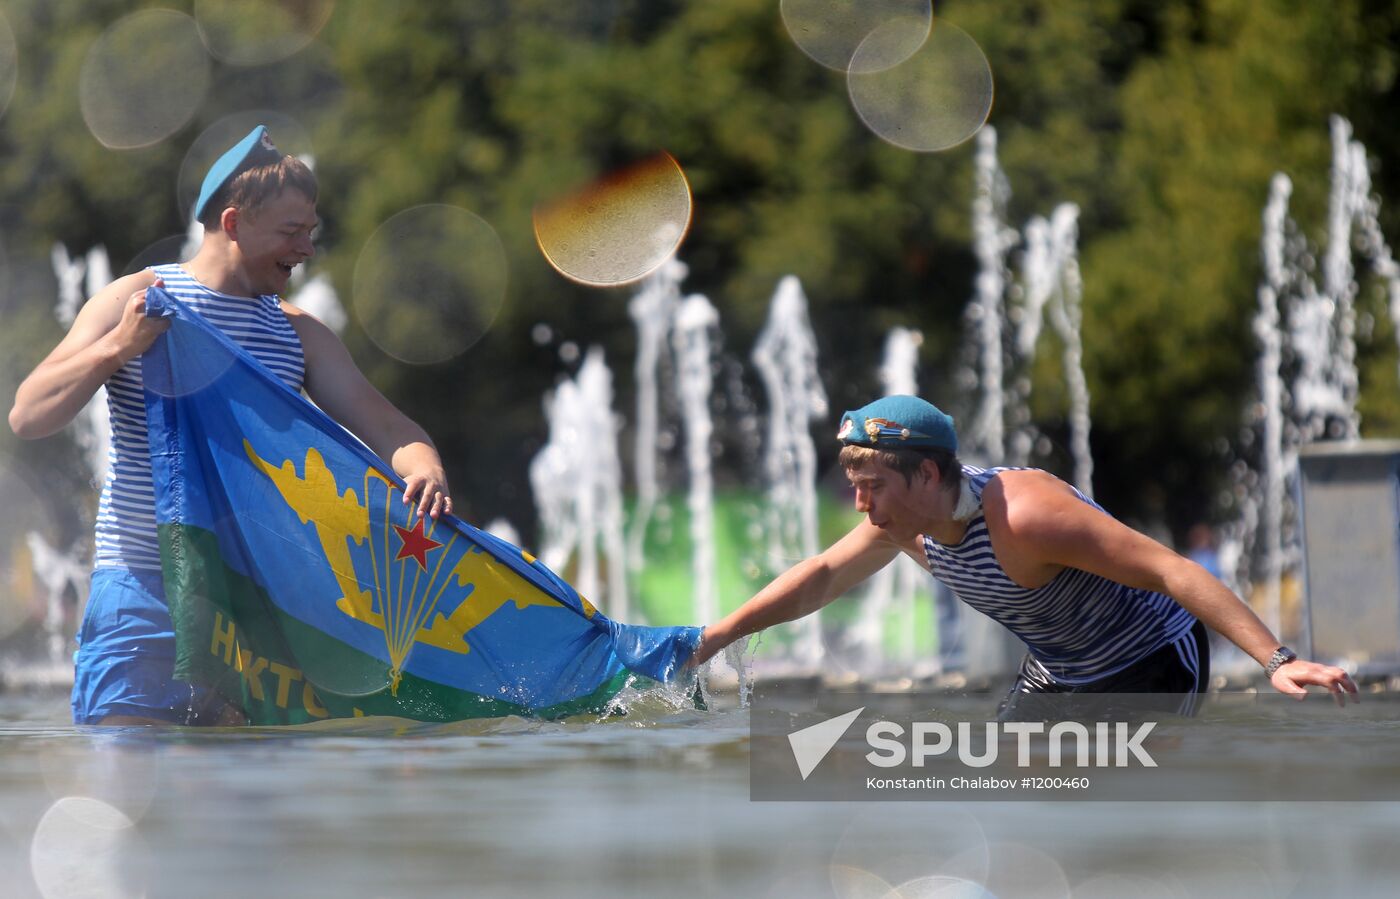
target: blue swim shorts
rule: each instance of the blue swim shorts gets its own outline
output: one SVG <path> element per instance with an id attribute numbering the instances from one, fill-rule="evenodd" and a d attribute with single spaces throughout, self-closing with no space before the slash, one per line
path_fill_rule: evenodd
<path id="1" fill-rule="evenodd" d="M 111 715 L 135 716 L 189 725 L 211 722 L 224 703 L 208 691 L 174 679 L 175 639 L 159 573 L 100 567 L 92 575 L 90 593 L 78 637 L 72 705 L 75 724 L 96 724 Z"/>

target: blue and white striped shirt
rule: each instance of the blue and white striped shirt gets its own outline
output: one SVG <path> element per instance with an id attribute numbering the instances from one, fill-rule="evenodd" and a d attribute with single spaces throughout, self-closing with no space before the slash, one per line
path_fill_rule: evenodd
<path id="1" fill-rule="evenodd" d="M 984 469 L 965 465 L 962 472 L 980 506 L 959 543 L 945 546 L 925 534 L 922 543 L 933 574 L 966 603 L 1001 623 L 1028 645 L 1031 656 L 1052 680 L 1069 685 L 1082 685 L 1116 673 L 1184 635 L 1195 624 L 1195 617 L 1165 594 L 1126 586 L 1080 569 L 1064 568 L 1049 582 L 1037 588 L 1024 588 L 1010 579 L 996 559 L 979 502 L 986 484 L 1007 468 Z M 1076 496 L 1098 509 L 1103 509 L 1076 489 Z"/>
<path id="2" fill-rule="evenodd" d="M 100 500 L 95 533 L 95 567 L 159 572 L 161 568 L 155 520 L 153 483 L 150 464 L 141 363 L 139 356 L 121 368 L 106 381 L 112 436 L 108 458 L 108 469 Z M 300 340 L 282 310 L 278 296 L 240 297 L 219 293 L 204 286 L 177 265 L 161 265 L 152 270 L 163 279 L 165 290 L 200 313 L 291 387 L 300 392 L 304 377 L 304 358 Z"/>

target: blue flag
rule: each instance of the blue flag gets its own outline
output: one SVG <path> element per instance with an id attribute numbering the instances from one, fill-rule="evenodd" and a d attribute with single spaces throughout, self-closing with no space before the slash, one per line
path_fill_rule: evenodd
<path id="1" fill-rule="evenodd" d="M 261 724 L 298 723 L 326 717 L 389 715 L 432 721 L 517 714 L 552 717 L 600 709 L 634 675 L 664 681 L 691 656 L 700 639 L 699 627 L 651 628 L 614 623 L 528 553 L 450 516 L 418 519 L 402 500 L 404 484 L 377 456 L 205 320 L 158 287 L 146 291 L 148 314 L 172 321 L 142 360 L 163 573 L 177 644 L 176 678 L 212 688 Z"/>

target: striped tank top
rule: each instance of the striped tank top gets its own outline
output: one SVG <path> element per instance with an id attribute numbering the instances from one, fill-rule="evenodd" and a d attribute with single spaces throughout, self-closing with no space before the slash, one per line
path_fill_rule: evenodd
<path id="1" fill-rule="evenodd" d="M 1027 645 L 1032 659 L 1051 680 L 1068 685 L 1081 685 L 1112 675 L 1186 634 L 1196 622 L 1194 616 L 1167 595 L 1130 587 L 1079 569 L 1065 568 L 1047 583 L 1031 590 L 1012 581 L 995 558 L 980 502 L 986 483 L 1008 468 L 982 469 L 964 464 L 962 473 L 979 505 L 960 543 L 945 546 L 925 535 L 922 542 L 933 575 L 948 586 L 961 600 L 1004 625 Z M 1075 490 L 1080 499 L 1103 512 L 1103 508 Z"/>
<path id="2" fill-rule="evenodd" d="M 161 568 L 155 520 L 153 484 L 150 463 L 141 363 L 139 356 L 118 370 L 106 382 L 111 430 L 107 475 L 101 493 L 95 531 L 95 567 L 159 572 Z M 211 322 L 297 392 L 303 388 L 304 362 L 301 341 L 285 315 L 275 294 L 249 298 L 218 293 L 204 286 L 177 265 L 161 265 L 151 269 L 163 279 L 165 290 Z"/>

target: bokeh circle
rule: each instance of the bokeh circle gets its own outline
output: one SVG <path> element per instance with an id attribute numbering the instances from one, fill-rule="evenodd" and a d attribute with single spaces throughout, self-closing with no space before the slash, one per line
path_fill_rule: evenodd
<path id="1" fill-rule="evenodd" d="M 891 815 L 885 811 L 867 811 L 856 816 L 846 828 L 833 848 L 829 862 L 835 891 L 851 885 L 853 871 L 859 871 L 863 880 L 873 883 L 872 877 L 889 884 L 899 884 L 934 875 L 955 876 L 945 868 L 951 859 L 958 858 L 956 877 L 977 882 L 985 880 L 988 870 L 988 839 L 979 817 L 962 806 L 949 804 L 936 822 L 920 821 L 907 827 L 890 829 Z"/>
<path id="2" fill-rule="evenodd" d="M 780 13 L 787 32 L 799 49 L 819 64 L 838 71 L 867 74 L 884 70 L 907 60 L 924 44 L 933 22 L 933 9 L 929 0 L 781 0 Z M 855 59 L 857 49 L 865 45 L 860 60 Z"/>
<path id="3" fill-rule="evenodd" d="M 689 185 L 681 166 L 670 154 L 662 152 L 633 166 L 606 175 L 581 189 L 536 207 L 533 217 L 536 239 L 546 259 L 559 273 L 572 280 L 590 286 L 618 286 L 636 282 L 661 266 L 677 252 L 691 222 L 692 200 Z"/>
<path id="4" fill-rule="evenodd" d="M 109 149 L 131 149 L 153 145 L 171 136 L 190 121 L 208 93 L 211 81 L 211 63 L 192 17 L 172 10 L 150 9 L 132 13 L 115 22 L 90 46 L 80 71 L 79 98 L 83 119 L 93 136 Z"/>
<path id="5" fill-rule="evenodd" d="M 169 235 L 150 244 L 135 255 L 122 270 L 121 277 L 157 265 L 188 262 L 195 254 L 200 242 L 194 239 L 190 233 Z"/>
<path id="6" fill-rule="evenodd" d="M 200 33 L 210 53 L 226 63 L 239 66 L 265 65 L 285 59 L 305 48 L 319 33 L 334 12 L 336 0 L 195 0 L 193 10 Z"/>
<path id="7" fill-rule="evenodd" d="M 508 265 L 504 248 L 492 225 L 466 209 L 441 203 L 412 207 L 391 217 L 376 229 L 362 249 L 354 270 L 352 304 L 357 318 L 371 340 L 387 354 L 414 365 L 444 362 L 466 351 L 488 331 L 503 306 L 508 278 Z"/>
<path id="8" fill-rule="evenodd" d="M 161 756 L 147 744 L 125 744 L 119 740 L 99 740 L 88 743 L 59 744 L 39 757 L 41 771 L 51 796 L 80 796 L 102 801 L 133 821 L 140 821 L 148 811 L 161 781 Z"/>
<path id="9" fill-rule="evenodd" d="M 994 93 L 993 75 L 988 60 L 976 41 L 960 28 L 941 19 L 934 23 L 926 41 L 913 56 L 896 66 L 873 72 L 861 72 L 863 59 L 878 60 L 887 42 L 878 29 L 857 48 L 847 80 L 851 103 L 866 126 L 879 137 L 901 148 L 922 152 L 949 149 L 969 139 L 981 128 L 990 114 Z"/>
<path id="10" fill-rule="evenodd" d="M 149 871 L 149 850 L 130 818 L 118 809 L 99 799 L 70 795 L 55 802 L 44 815 L 35 830 L 31 844 L 30 863 L 34 882 L 45 899 L 94 896 L 135 897 L 145 895 Z"/>

